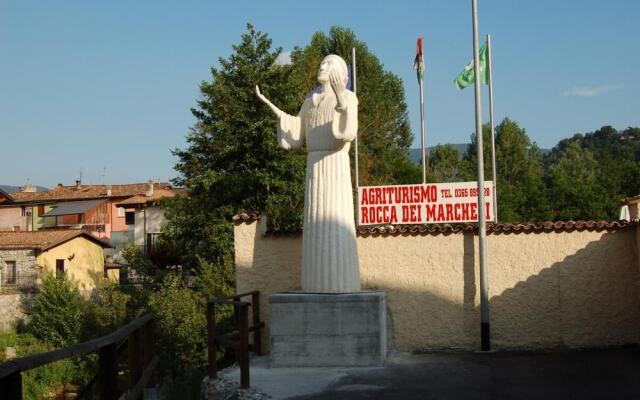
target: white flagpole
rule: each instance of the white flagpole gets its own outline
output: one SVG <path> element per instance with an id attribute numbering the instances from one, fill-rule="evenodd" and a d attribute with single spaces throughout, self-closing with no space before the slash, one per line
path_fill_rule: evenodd
<path id="1" fill-rule="evenodd" d="M 356 195 L 356 214 L 355 212 L 356 220 L 356 225 L 359 225 L 359 162 L 358 139 L 358 132 L 356 131 L 354 143 L 355 147 L 354 151 L 355 161 L 355 173 Z M 356 77 L 356 51 L 355 47 L 352 47 L 352 80 L 353 78 L 352 86 L 354 94 L 357 94 Z"/>
<path id="2" fill-rule="evenodd" d="M 420 109 L 421 131 L 421 141 L 422 163 L 422 182 L 426 184 L 426 159 L 425 136 L 425 129 L 424 106 L 424 101 L 423 88 L 424 76 L 419 80 L 420 100 Z"/>
<path id="3" fill-rule="evenodd" d="M 493 102 L 493 87 L 492 64 L 491 41 L 491 37 L 488 33 L 486 37 L 487 43 L 487 57 L 488 79 L 489 105 L 490 123 L 491 133 L 492 155 L 492 172 L 493 186 L 492 190 L 493 198 L 493 210 L 494 222 L 498 224 L 498 216 L 497 193 L 496 189 L 497 185 L 496 166 L 495 134 L 495 132 Z"/>
<path id="4" fill-rule="evenodd" d="M 481 96 L 481 91 L 478 38 L 477 7 L 477 0 L 472 0 L 473 37 L 474 69 L 475 105 L 475 116 L 476 130 L 478 179 L 477 183 L 478 195 L 478 212 L 479 222 L 478 226 L 479 232 L 480 274 L 481 304 L 481 351 L 490 351 L 490 326 L 489 309 L 488 286 L 487 265 L 486 242 L 486 229 L 485 206 L 484 183 L 483 137 L 482 133 Z"/>

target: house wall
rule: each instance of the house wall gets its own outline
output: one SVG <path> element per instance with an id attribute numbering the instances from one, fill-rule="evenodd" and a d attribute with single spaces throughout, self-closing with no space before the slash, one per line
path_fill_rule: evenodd
<path id="1" fill-rule="evenodd" d="M 636 228 L 629 227 L 618 230 L 489 234 L 487 241 L 492 344 L 495 349 L 513 349 L 534 350 L 564 348 L 596 347 L 639 343 L 640 336 L 640 299 Z M 392 338 L 397 349 L 405 351 L 423 351 L 445 349 L 476 350 L 480 344 L 478 240 L 472 233 L 437 234 L 358 237 L 357 241 L 363 290 L 382 290 L 386 292 L 388 309 L 392 325 Z M 272 292 L 300 290 L 301 235 L 280 236 L 262 235 L 260 226 L 262 222 L 240 223 L 234 227 L 237 292 L 261 290 L 261 310 L 268 326 L 268 297 Z M 268 328 L 264 340 L 268 344 Z"/>
<path id="2" fill-rule="evenodd" d="M 14 207 L 0 207 L 0 231 L 13 231 L 15 226 L 19 226 L 21 231 L 27 230 L 26 217 L 22 216 L 22 206 L 16 206 Z"/>
<path id="3" fill-rule="evenodd" d="M 118 209 L 116 206 L 117 203 L 127 198 L 119 198 L 115 199 L 110 199 L 108 203 L 108 207 L 110 208 L 110 216 L 111 232 L 126 232 L 130 229 L 127 224 L 126 226 L 124 213 L 122 217 L 118 217 Z"/>
<path id="4" fill-rule="evenodd" d="M 35 295 L 34 293 L 9 293 L 7 294 L 0 294 L 0 332 L 8 330 L 27 320 L 28 316 L 25 310 L 28 310 L 32 302 Z"/>
<path id="5" fill-rule="evenodd" d="M 145 242 L 145 233 L 160 233 L 166 221 L 163 210 L 159 207 L 148 207 L 145 209 L 136 211 L 135 218 L 134 236 L 135 244 L 139 246 L 144 246 Z M 145 218 L 146 220 L 146 229 L 145 226 Z"/>
<path id="6" fill-rule="evenodd" d="M 29 293 L 18 293 L 14 290 L 5 291 L 0 287 L 0 332 L 4 331 L 16 325 L 27 318 L 25 311 L 33 298 L 33 294 Z M 36 257 L 35 250 L 30 249 L 26 250 L 0 250 L 0 272 L 2 276 L 0 279 L 0 286 L 4 283 L 4 277 L 6 265 L 5 261 L 15 261 L 17 277 L 19 283 L 24 283 L 21 277 L 27 278 L 29 283 L 36 283 L 35 279 L 36 267 Z"/>
<path id="7" fill-rule="evenodd" d="M 24 277 L 32 277 L 36 272 L 36 254 L 34 249 L 20 249 L 18 250 L 0 250 L 0 272 L 2 275 L 2 279 L 0 282 L 4 282 L 4 276 L 6 273 L 6 261 L 16 261 L 16 270 L 17 278 Z"/>
<path id="8" fill-rule="evenodd" d="M 42 215 L 48 212 L 53 208 L 53 204 L 47 204 L 49 205 L 44 205 L 44 209 L 43 213 L 39 213 L 39 206 L 37 205 L 31 206 L 32 212 L 31 222 L 32 230 L 39 230 L 45 227 L 45 221 L 46 223 L 46 227 L 55 227 L 55 218 L 46 218 L 46 222 Z"/>
<path id="9" fill-rule="evenodd" d="M 40 254 L 37 259 L 38 265 L 42 266 L 44 272 L 50 274 L 55 274 L 56 268 L 56 259 L 65 259 L 65 272 L 71 283 L 81 291 L 90 291 L 107 282 L 104 277 L 104 252 L 101 246 L 83 237 L 78 237 L 73 239 Z M 117 270 L 110 276 L 110 280 L 114 283 L 118 281 L 119 274 Z"/>

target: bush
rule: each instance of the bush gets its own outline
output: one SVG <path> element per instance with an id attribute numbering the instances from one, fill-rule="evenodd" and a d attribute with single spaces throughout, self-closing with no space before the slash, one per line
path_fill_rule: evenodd
<path id="1" fill-rule="evenodd" d="M 126 323 L 128 319 L 128 306 L 131 296 L 121 291 L 117 285 L 110 285 L 96 290 L 94 297 L 94 301 L 88 304 L 88 323 L 87 332 L 92 336 L 100 336 L 105 335 L 114 331 Z"/>
<path id="2" fill-rule="evenodd" d="M 185 370 L 192 368 L 203 368 L 206 364 L 206 322 L 204 312 L 195 295 L 181 281 L 179 275 L 174 273 L 166 275 L 161 288 L 150 294 L 148 308 L 155 317 L 157 344 L 162 360 L 161 368 L 169 371 L 173 376 L 182 375 Z"/>
<path id="3" fill-rule="evenodd" d="M 41 287 L 41 293 L 35 297 L 30 312 L 29 330 L 33 335 L 55 347 L 65 347 L 79 342 L 83 338 L 85 317 L 85 312 L 87 308 L 87 303 L 75 289 L 71 287 L 70 283 L 64 276 L 60 277 L 49 276 L 44 278 Z"/>

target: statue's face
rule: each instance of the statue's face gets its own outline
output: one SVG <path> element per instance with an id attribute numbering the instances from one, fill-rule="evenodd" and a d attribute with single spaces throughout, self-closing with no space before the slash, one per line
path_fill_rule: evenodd
<path id="1" fill-rule="evenodd" d="M 321 63 L 319 69 L 317 78 L 319 83 L 329 82 L 329 71 L 333 70 L 340 71 L 339 67 L 336 60 L 332 58 L 325 58 Z"/>

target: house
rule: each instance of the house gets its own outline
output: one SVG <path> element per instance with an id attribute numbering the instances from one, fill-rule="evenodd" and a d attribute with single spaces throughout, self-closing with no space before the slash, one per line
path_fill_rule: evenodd
<path id="1" fill-rule="evenodd" d="M 621 202 L 622 208 L 627 207 L 627 214 L 624 219 L 630 220 L 632 221 L 640 219 L 640 194 L 635 196 L 623 199 Z"/>
<path id="2" fill-rule="evenodd" d="M 184 189 L 166 188 L 156 190 L 151 188 L 143 195 L 139 195 L 131 197 L 116 204 L 118 208 L 129 210 L 134 209 L 134 216 L 128 220 L 133 223 L 133 228 L 134 244 L 146 252 L 150 251 L 155 245 L 165 223 L 164 211 L 160 206 L 160 199 L 171 198 L 185 193 Z"/>
<path id="3" fill-rule="evenodd" d="M 13 196 L 0 188 L 0 231 L 16 231 L 27 230 L 27 224 L 26 207 L 17 204 Z"/>
<path id="4" fill-rule="evenodd" d="M 0 208 L 12 209 L 11 214 L 15 217 L 19 209 L 25 220 L 25 230 L 34 231 L 53 229 L 82 229 L 102 238 L 110 239 L 113 246 L 120 247 L 133 240 L 133 231 L 131 227 L 133 223 L 134 209 L 118 208 L 116 204 L 134 196 L 141 195 L 161 189 L 172 189 L 171 184 L 155 182 L 114 185 L 86 185 L 77 180 L 75 185 L 67 186 L 60 184 L 46 192 L 40 192 L 28 190 L 9 194 L 5 205 L 0 204 Z"/>
<path id="5" fill-rule="evenodd" d="M 82 230 L 50 231 L 44 230 L 32 232 L 0 232 L 0 293 L 32 290 L 37 288 L 38 281 L 46 274 L 55 275 L 64 274 L 76 288 L 86 293 L 91 291 L 107 281 L 118 282 L 120 272 L 116 269 L 105 269 L 104 249 L 111 247 L 108 242 Z"/>

